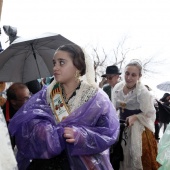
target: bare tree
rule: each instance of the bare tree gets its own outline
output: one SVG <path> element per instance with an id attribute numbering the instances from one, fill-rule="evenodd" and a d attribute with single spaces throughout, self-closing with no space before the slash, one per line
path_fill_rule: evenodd
<path id="1" fill-rule="evenodd" d="M 92 55 L 94 63 L 95 76 L 95 80 L 97 83 L 97 77 L 99 77 L 104 73 L 106 66 L 111 65 L 117 65 L 121 71 L 122 66 L 124 62 L 127 58 L 127 54 L 134 49 L 128 48 L 124 48 L 126 40 L 127 42 L 127 37 L 124 37 L 118 44 L 115 48 L 113 48 L 111 53 L 106 53 L 106 51 L 102 46 L 101 48 L 97 47 L 91 47 Z"/>
<path id="2" fill-rule="evenodd" d="M 94 64 L 95 76 L 95 80 L 97 83 L 97 76 L 99 75 L 98 70 L 99 67 L 103 66 L 106 61 L 106 60 L 108 56 L 105 52 L 104 48 L 102 48 L 102 50 L 103 54 L 102 52 L 103 57 L 101 58 L 98 53 L 97 48 L 98 47 L 92 49 L 94 53 L 93 60 L 94 58 Z"/>
<path id="3" fill-rule="evenodd" d="M 140 47 L 133 48 L 127 47 L 125 46 L 128 46 L 127 42 L 128 38 L 126 35 L 118 44 L 116 47 L 113 47 L 111 52 L 106 52 L 106 51 L 102 46 L 101 48 L 97 47 L 91 47 L 92 55 L 94 63 L 95 76 L 95 80 L 97 83 L 97 78 L 101 76 L 105 71 L 106 66 L 111 65 L 117 65 L 121 71 L 125 66 L 132 58 L 130 56 L 130 52 L 131 54 L 134 50 L 138 50 Z M 154 69 L 155 67 L 165 63 L 165 60 L 163 61 L 159 59 L 157 59 L 157 56 L 153 55 L 155 56 L 147 57 L 144 59 L 137 58 L 135 59 L 141 60 L 141 64 L 143 68 L 143 74 L 144 72 L 145 76 L 149 76 L 153 74 L 158 74 L 158 71 Z"/>
<path id="4" fill-rule="evenodd" d="M 113 64 L 119 66 L 120 71 L 121 70 L 127 60 L 129 60 L 129 53 L 135 50 L 139 49 L 139 47 L 134 48 L 126 47 L 126 44 L 125 43 L 127 42 L 128 38 L 126 35 L 118 44 L 116 47 L 113 47 Z"/>
<path id="5" fill-rule="evenodd" d="M 130 48 L 125 49 L 124 46 L 126 38 L 127 37 L 123 38 L 123 40 L 118 43 L 117 47 L 113 48 L 114 57 L 113 55 L 115 62 L 116 63 L 112 63 L 116 65 L 120 64 L 120 70 L 122 66 L 122 64 L 126 58 L 126 56 L 130 50 Z"/>
<path id="6" fill-rule="evenodd" d="M 126 48 L 126 44 L 124 43 L 127 43 L 128 37 L 126 36 L 118 43 L 117 47 L 113 48 L 113 55 L 114 53 L 113 60 L 116 62 L 113 64 L 119 66 L 119 68 L 121 71 L 123 67 L 124 68 L 126 64 L 132 60 L 132 57 L 131 59 L 130 55 L 133 51 L 141 49 L 141 47 L 130 48 Z M 148 57 L 148 56 L 144 58 L 136 58 L 136 60 L 140 60 L 143 70 L 144 77 L 152 76 L 153 75 L 160 74 L 157 68 L 163 64 L 166 64 L 167 59 L 163 59 L 163 57 L 161 57 L 161 60 L 157 53 L 153 55 Z M 135 60 L 134 58 L 133 60 Z"/>
<path id="7" fill-rule="evenodd" d="M 144 77 L 149 77 L 151 76 L 160 74 L 160 72 L 158 68 L 158 67 L 163 65 L 164 63 L 164 65 L 168 64 L 167 61 L 166 63 L 167 59 L 162 59 L 162 56 L 160 60 L 158 57 L 159 56 L 151 56 L 149 57 L 148 57 L 142 60 L 142 65 Z"/>

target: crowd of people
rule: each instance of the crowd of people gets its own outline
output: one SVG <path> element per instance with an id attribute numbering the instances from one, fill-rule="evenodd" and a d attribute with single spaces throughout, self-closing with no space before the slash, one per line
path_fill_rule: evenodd
<path id="1" fill-rule="evenodd" d="M 9 130 L 10 137 L 1 136 L 5 139 L 11 140 L 11 146 L 8 145 L 3 147 L 10 149 L 9 156 L 10 160 L 9 164 L 0 164 L 4 170 L 39 170 L 114 170 L 153 170 L 170 168 L 170 162 L 165 152 L 168 152 L 170 147 L 164 145 L 168 140 L 168 134 L 166 131 L 158 144 L 155 135 L 156 128 L 155 124 L 156 120 L 156 113 L 162 110 L 156 110 L 155 99 L 145 84 L 144 86 L 141 81 L 142 73 L 142 66 L 140 62 L 134 60 L 127 64 L 124 69 L 124 73 L 120 72 L 119 68 L 115 65 L 107 66 L 106 73 L 102 75 L 102 81 L 97 86 L 93 73 L 93 65 L 89 59 L 87 54 L 78 45 L 72 44 L 68 44 L 59 47 L 56 51 L 53 58 L 53 69 L 54 77 L 48 85 L 39 86 L 36 81 L 34 85 L 29 83 L 25 84 L 21 83 L 13 83 L 7 90 L 7 98 L 6 103 L 2 106 L 2 110 L 0 124 L 6 124 L 5 128 Z M 165 95 L 160 101 L 156 101 L 158 105 L 169 105 L 169 95 Z M 121 158 L 116 162 L 112 161 L 112 156 L 116 156 L 121 153 Z M 167 125 L 170 122 L 164 122 L 164 128 L 170 129 Z M 115 150 L 119 143 L 120 152 Z M 121 128 L 122 123 L 125 128 Z M 111 155 L 111 148 L 113 149 Z M 119 77 L 123 74 L 123 77 Z"/>

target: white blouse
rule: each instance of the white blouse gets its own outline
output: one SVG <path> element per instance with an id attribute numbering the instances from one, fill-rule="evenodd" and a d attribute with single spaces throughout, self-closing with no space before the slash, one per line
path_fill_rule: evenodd
<path id="1" fill-rule="evenodd" d="M 115 85 L 113 92 L 112 93 L 112 100 L 115 107 L 118 108 L 120 107 L 120 103 L 126 103 L 126 109 L 131 110 L 141 110 L 141 113 L 138 115 L 137 116 L 140 122 L 141 123 L 145 126 L 149 128 L 150 130 L 154 132 L 154 123 L 156 116 L 156 111 L 154 105 L 154 98 L 152 95 L 142 83 L 138 82 L 135 89 L 131 91 L 126 95 L 123 92 L 123 88 L 125 84 L 125 82 L 123 81 Z"/>

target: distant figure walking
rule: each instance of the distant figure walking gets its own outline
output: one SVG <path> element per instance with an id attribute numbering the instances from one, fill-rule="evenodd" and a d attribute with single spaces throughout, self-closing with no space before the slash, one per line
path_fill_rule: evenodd
<path id="1" fill-rule="evenodd" d="M 160 100 L 159 102 L 158 100 L 159 111 L 160 127 L 161 129 L 162 125 L 164 126 L 163 131 L 164 133 L 165 131 L 165 130 L 167 126 L 167 125 L 170 121 L 170 95 L 169 93 L 165 93 L 161 99 Z"/>

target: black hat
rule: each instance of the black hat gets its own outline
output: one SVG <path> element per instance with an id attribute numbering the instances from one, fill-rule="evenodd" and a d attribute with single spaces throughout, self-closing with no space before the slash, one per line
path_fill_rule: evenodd
<path id="1" fill-rule="evenodd" d="M 110 75 L 115 74 L 120 75 L 121 73 L 116 65 L 110 65 L 112 66 L 108 66 L 106 69 L 106 74 L 105 74 L 100 77 L 107 77 L 105 76 Z"/>

